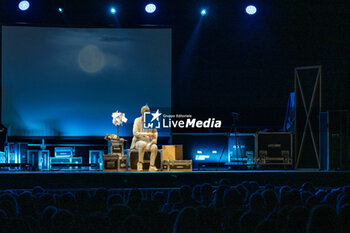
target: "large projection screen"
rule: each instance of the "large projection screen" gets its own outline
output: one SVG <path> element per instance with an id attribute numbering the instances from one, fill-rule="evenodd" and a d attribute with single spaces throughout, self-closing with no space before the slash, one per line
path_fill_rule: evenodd
<path id="1" fill-rule="evenodd" d="M 144 28 L 126 29 L 104 28 L 60 28 L 17 26 L 2 26 L 2 124 L 7 127 L 9 136 L 102 136 L 109 133 L 116 134 L 117 130 L 113 124 L 111 114 L 117 110 L 126 113 L 128 121 L 120 130 L 120 136 L 131 136 L 134 118 L 140 116 L 140 107 L 147 104 L 153 109 L 171 109 L 171 28 Z"/>

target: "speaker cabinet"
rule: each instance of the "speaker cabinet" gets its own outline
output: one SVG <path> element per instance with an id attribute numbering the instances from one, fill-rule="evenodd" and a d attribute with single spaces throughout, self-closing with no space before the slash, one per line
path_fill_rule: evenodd
<path id="1" fill-rule="evenodd" d="M 320 112 L 320 141 L 321 163 L 321 168 L 324 170 L 350 170 L 350 165 L 349 142 L 349 113 L 350 112 L 340 110 L 336 111 Z"/>
<path id="2" fill-rule="evenodd" d="M 128 170 L 131 171 L 136 171 L 137 169 L 138 157 L 139 155 L 137 150 L 131 149 L 129 151 L 129 165 Z M 144 155 L 143 168 L 143 170 L 148 170 L 150 165 L 150 158 L 151 152 L 146 151 Z M 161 163 L 162 151 L 158 149 L 157 154 L 155 161 L 155 165 L 157 169 L 161 169 Z"/>
<path id="3" fill-rule="evenodd" d="M 267 132 L 263 133 L 257 133 L 257 158 L 256 160 L 258 165 L 292 165 L 293 161 L 292 140 L 292 134 L 288 132 Z"/>

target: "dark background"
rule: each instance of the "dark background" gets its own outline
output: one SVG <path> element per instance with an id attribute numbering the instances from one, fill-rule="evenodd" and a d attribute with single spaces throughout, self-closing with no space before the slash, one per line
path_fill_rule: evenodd
<path id="1" fill-rule="evenodd" d="M 323 110 L 340 109 L 348 109 L 350 105 L 350 75 L 350 1 L 294 1 L 290 0 L 250 1 L 201 1 L 195 0 L 153 1 L 157 6 L 157 13 L 149 15 L 143 10 L 147 1 L 139 1 L 121 0 L 117 1 L 69 0 L 64 1 L 32 0 L 30 10 L 21 13 L 17 6 L 18 2 L 11 0 L 2 0 L 0 4 L 0 23 L 7 24 L 24 23 L 34 25 L 52 26 L 115 27 L 141 27 L 153 25 L 157 27 L 171 27 L 173 31 L 173 56 L 172 99 L 173 113 L 190 113 L 201 118 L 215 117 L 224 121 L 224 126 L 231 125 L 231 112 L 240 112 L 240 127 L 263 128 L 282 127 L 289 93 L 294 91 L 294 68 L 299 66 L 322 65 Z M 250 16 L 245 13 L 245 7 L 249 4 L 256 4 L 258 11 L 256 15 Z M 198 33 L 191 37 L 201 18 L 200 13 L 201 7 L 206 7 L 208 13 L 200 22 Z M 111 5 L 116 6 L 118 12 L 116 17 L 108 13 Z M 57 12 L 58 6 L 64 8 L 64 15 Z M 190 38 L 194 38 L 190 44 Z"/>

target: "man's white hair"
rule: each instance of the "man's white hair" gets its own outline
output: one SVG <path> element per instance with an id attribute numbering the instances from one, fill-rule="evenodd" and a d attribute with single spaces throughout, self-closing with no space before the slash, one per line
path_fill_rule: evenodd
<path id="1" fill-rule="evenodd" d="M 142 106 L 141 110 L 141 114 L 142 114 L 146 111 L 150 111 L 150 109 L 148 105 L 147 104 L 143 106 Z"/>

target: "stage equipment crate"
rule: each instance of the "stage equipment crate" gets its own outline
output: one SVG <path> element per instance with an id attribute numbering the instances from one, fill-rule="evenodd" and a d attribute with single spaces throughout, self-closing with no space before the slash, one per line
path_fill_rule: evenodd
<path id="1" fill-rule="evenodd" d="M 124 141 L 126 141 L 122 138 L 120 138 L 116 139 L 108 140 L 108 154 L 111 155 L 123 155 L 124 147 Z"/>
<path id="2" fill-rule="evenodd" d="M 181 145 L 163 145 L 162 148 L 162 160 L 183 160 L 183 146 Z"/>
<path id="3" fill-rule="evenodd" d="M 114 155 L 103 155 L 103 171 L 126 171 L 127 169 L 127 157 L 123 155 L 122 156 Z"/>
<path id="4" fill-rule="evenodd" d="M 50 170 L 82 170 L 82 166 L 83 161 L 82 157 L 70 157 L 70 155 L 66 157 L 51 157 L 49 158 L 50 162 Z"/>
<path id="5" fill-rule="evenodd" d="M 5 152 L 0 151 L 0 163 L 7 163 L 7 157 Z"/>
<path id="6" fill-rule="evenodd" d="M 162 170 L 165 171 L 192 171 L 192 160 L 163 160 L 162 163 Z"/>
<path id="7" fill-rule="evenodd" d="M 228 163 L 226 164 L 235 165 L 255 165 L 256 151 L 256 134 L 254 133 L 231 133 L 229 138 L 228 139 Z"/>
<path id="8" fill-rule="evenodd" d="M 103 157 L 104 151 L 102 150 L 89 150 L 89 163 L 90 165 L 94 165 L 96 166 L 92 166 L 88 169 L 93 170 L 103 170 Z"/>
<path id="9" fill-rule="evenodd" d="M 292 137 L 292 133 L 286 132 L 266 132 L 262 133 L 258 133 L 257 136 L 257 165 L 292 165 L 293 163 Z"/>
<path id="10" fill-rule="evenodd" d="M 73 164 L 71 165 L 78 164 L 82 164 L 82 157 L 71 157 L 67 156 L 69 157 L 50 157 L 50 165 L 55 164 Z"/>
<path id="11" fill-rule="evenodd" d="M 128 152 L 129 156 L 129 165 L 128 170 L 131 171 L 136 171 L 137 169 L 137 165 L 139 158 L 138 150 L 132 149 L 131 148 Z M 148 171 L 149 170 L 150 162 L 150 158 L 151 152 L 147 152 L 147 150 L 144 155 L 143 168 L 144 171 Z M 162 154 L 162 150 L 158 150 L 157 155 L 155 161 L 155 165 L 157 169 L 161 169 L 161 162 Z"/>
<path id="12" fill-rule="evenodd" d="M 32 170 L 37 171 L 37 170 L 41 171 L 50 170 L 50 161 L 49 150 L 27 150 L 27 154 L 28 162 L 32 166 Z"/>
<path id="13" fill-rule="evenodd" d="M 75 148 L 73 147 L 55 147 L 54 150 L 54 156 L 57 157 L 73 157 L 75 153 Z"/>

